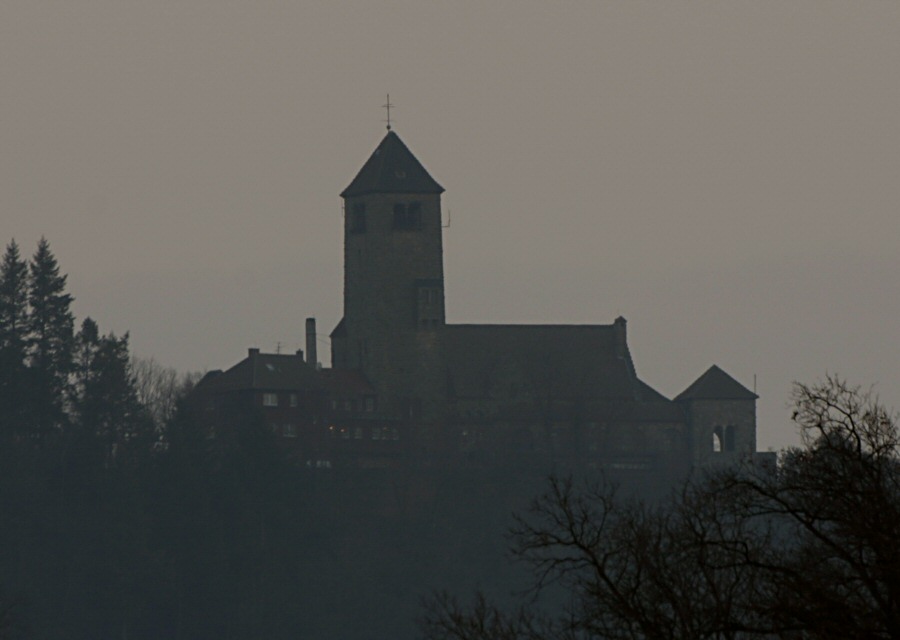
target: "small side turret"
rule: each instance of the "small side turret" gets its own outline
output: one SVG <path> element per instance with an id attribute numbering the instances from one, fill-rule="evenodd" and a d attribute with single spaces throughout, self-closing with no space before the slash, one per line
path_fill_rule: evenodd
<path id="1" fill-rule="evenodd" d="M 731 461 L 744 456 L 750 456 L 756 453 L 756 417 L 755 404 L 758 396 L 714 364 L 674 400 L 683 407 L 688 426 L 693 466 L 701 466 L 712 463 Z"/>

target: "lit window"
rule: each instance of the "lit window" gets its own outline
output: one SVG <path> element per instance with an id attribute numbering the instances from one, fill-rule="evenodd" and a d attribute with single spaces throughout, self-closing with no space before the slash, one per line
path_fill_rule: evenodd
<path id="1" fill-rule="evenodd" d="M 713 452 L 718 453 L 723 451 L 723 431 L 721 426 L 716 426 L 713 431 Z"/>
<path id="2" fill-rule="evenodd" d="M 275 393 L 263 393 L 263 406 L 272 407 L 278 407 L 278 395 Z"/>

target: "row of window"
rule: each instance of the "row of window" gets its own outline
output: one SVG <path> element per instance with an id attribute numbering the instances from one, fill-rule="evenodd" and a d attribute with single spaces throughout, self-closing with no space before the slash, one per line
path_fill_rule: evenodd
<path id="1" fill-rule="evenodd" d="M 332 410 L 374 412 L 376 408 L 376 400 L 374 396 L 368 396 L 363 399 L 357 399 L 331 400 L 331 406 Z M 264 393 L 262 396 L 262 403 L 264 407 L 277 407 L 284 399 L 276 393 Z M 298 405 L 298 394 L 294 393 L 290 393 L 287 398 L 288 406 L 296 408 Z"/>
<path id="2" fill-rule="evenodd" d="M 367 430 L 370 439 L 375 440 L 396 441 L 400 439 L 399 429 L 393 427 L 374 427 L 367 429 L 360 427 L 351 428 L 345 427 L 337 427 L 333 425 L 329 427 L 329 432 L 332 438 L 338 438 L 346 440 L 354 439 L 361 440 L 365 438 Z M 291 423 L 280 424 L 276 423 L 270 423 L 270 430 L 276 435 L 280 435 L 285 438 L 294 438 L 298 437 L 298 425 Z"/>
<path id="3" fill-rule="evenodd" d="M 421 202 L 411 202 L 409 203 L 397 203 L 393 205 L 392 229 L 406 231 L 422 229 Z M 348 227 L 349 232 L 357 234 L 365 233 L 367 229 L 366 203 L 355 203 L 349 216 Z"/>
<path id="4" fill-rule="evenodd" d="M 270 427 L 273 433 L 277 435 L 280 433 L 284 438 L 296 438 L 298 435 L 298 429 L 296 424 L 288 423 L 281 425 L 275 423 L 271 423 Z"/>
<path id="5" fill-rule="evenodd" d="M 275 393 L 264 393 L 262 400 L 263 406 L 268 407 L 279 407 L 279 394 Z M 294 393 L 290 393 L 288 397 L 288 403 L 290 407 L 298 407 L 298 394 Z"/>
<path id="6" fill-rule="evenodd" d="M 331 400 L 331 408 L 336 411 L 340 410 L 349 412 L 356 411 L 374 412 L 376 407 L 376 400 L 374 396 L 368 396 L 361 400 L 346 399 L 342 400 Z"/>
<path id="7" fill-rule="evenodd" d="M 400 434 L 398 429 L 394 427 L 372 427 L 368 429 L 361 427 L 350 428 L 346 427 L 338 427 L 333 425 L 329 427 L 329 432 L 332 438 L 347 440 L 353 439 L 358 440 L 365 439 L 367 430 L 370 439 L 375 440 L 396 441 L 400 439 Z"/>

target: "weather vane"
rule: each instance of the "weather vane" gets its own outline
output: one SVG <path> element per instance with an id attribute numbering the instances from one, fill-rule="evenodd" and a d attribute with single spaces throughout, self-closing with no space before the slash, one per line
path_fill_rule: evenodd
<path id="1" fill-rule="evenodd" d="M 387 123 L 386 129 L 390 131 L 392 127 L 391 128 L 391 123 L 390 110 L 394 106 L 390 101 L 390 97 L 387 93 L 387 99 L 386 103 L 382 106 L 386 109 L 387 115 L 386 123 Z"/>

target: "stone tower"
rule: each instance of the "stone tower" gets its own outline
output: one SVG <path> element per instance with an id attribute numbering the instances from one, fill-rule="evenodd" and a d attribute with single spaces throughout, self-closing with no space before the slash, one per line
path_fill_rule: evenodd
<path id="1" fill-rule="evenodd" d="M 683 407 L 688 424 L 692 462 L 695 467 L 732 461 L 736 459 L 753 455 L 756 451 L 756 428 L 755 405 L 758 396 L 738 382 L 717 366 L 713 365 L 674 400 Z"/>
<path id="2" fill-rule="evenodd" d="M 344 317 L 331 334 L 333 367 L 360 370 L 378 392 L 378 412 L 402 419 L 436 423 L 442 415 L 443 386 L 440 341 L 445 322 L 442 250 L 441 194 L 444 190 L 429 174 L 394 131 L 389 131 L 350 184 L 341 194 L 344 201 Z"/>

